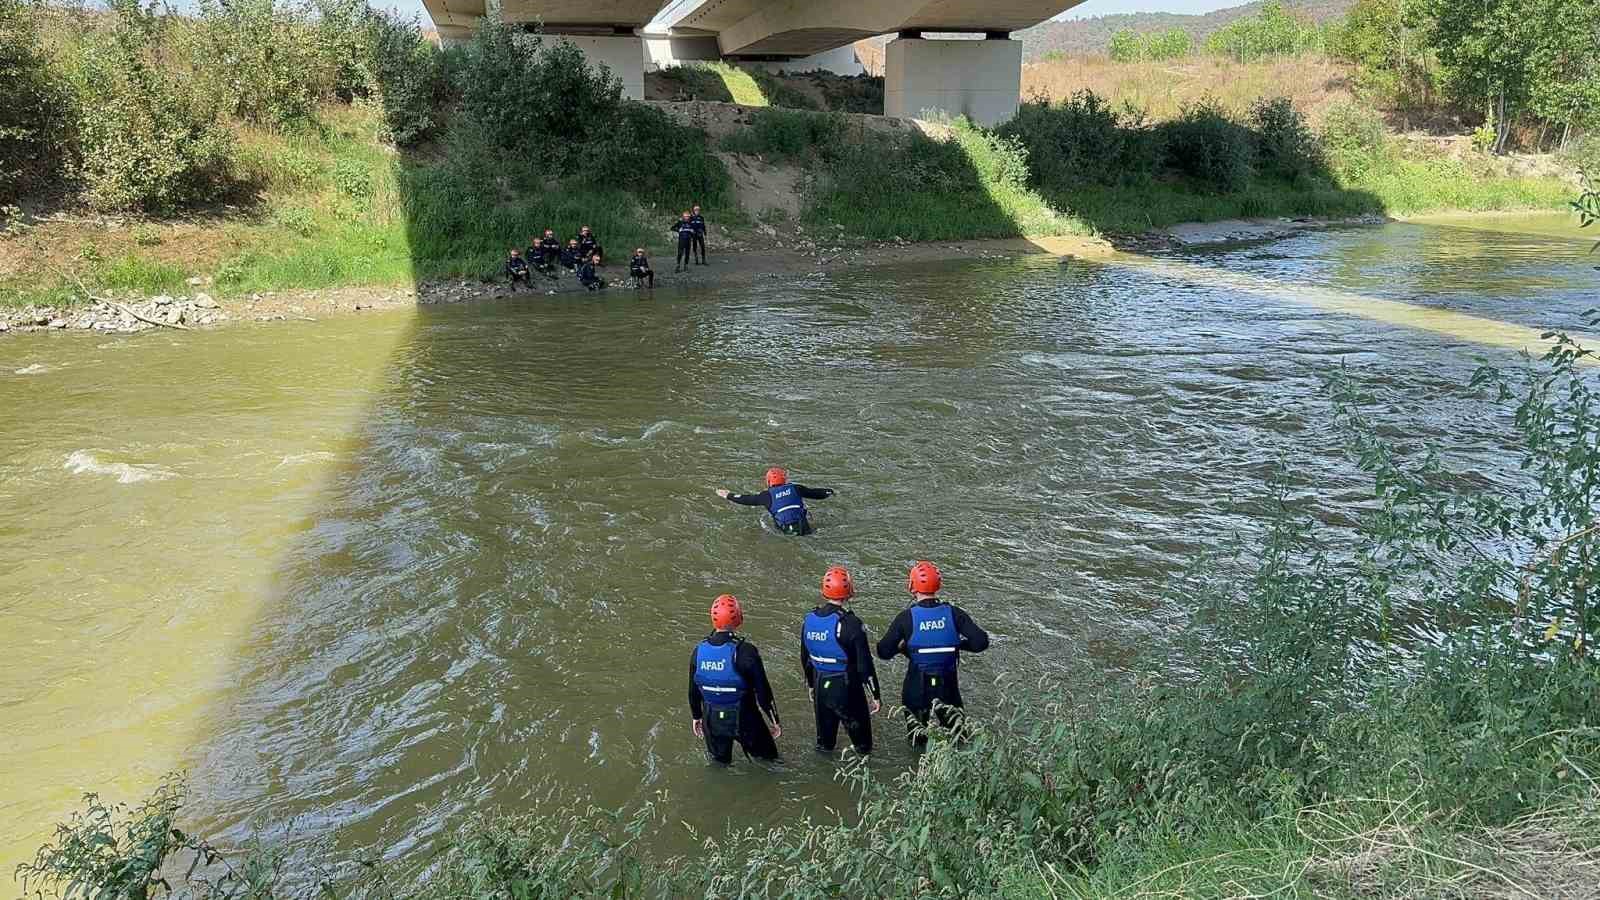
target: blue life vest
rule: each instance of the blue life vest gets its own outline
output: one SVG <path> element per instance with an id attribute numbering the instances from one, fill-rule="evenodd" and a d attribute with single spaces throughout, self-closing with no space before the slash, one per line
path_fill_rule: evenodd
<path id="1" fill-rule="evenodd" d="M 744 680 L 736 669 L 737 642 L 732 639 L 721 645 L 713 645 L 707 639 L 699 644 L 696 651 L 694 682 L 708 705 L 719 707 L 738 706 L 746 689 Z"/>
<path id="2" fill-rule="evenodd" d="M 911 617 L 911 635 L 907 643 L 908 653 L 914 665 L 925 672 L 949 672 L 957 667 L 960 638 L 955 625 L 953 607 L 945 602 L 936 606 L 928 607 L 917 604 L 910 607 Z"/>
<path id="3" fill-rule="evenodd" d="M 783 527 L 798 524 L 806 518 L 805 509 L 797 487 L 792 484 L 784 484 L 769 489 L 770 504 L 769 509 L 776 525 Z"/>
<path id="4" fill-rule="evenodd" d="M 821 615 L 812 610 L 806 617 L 803 624 L 804 647 L 812 665 L 818 672 L 826 674 L 841 674 L 847 670 L 847 659 L 844 649 L 837 638 L 841 619 L 836 615 Z"/>

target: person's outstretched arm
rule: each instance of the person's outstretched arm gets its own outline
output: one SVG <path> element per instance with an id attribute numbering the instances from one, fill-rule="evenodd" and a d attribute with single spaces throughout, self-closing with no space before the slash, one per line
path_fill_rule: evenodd
<path id="1" fill-rule="evenodd" d="M 883 660 L 890 660 L 900 653 L 901 645 L 908 640 L 910 633 L 910 610 L 902 610 L 891 625 L 877 645 L 877 656 Z"/>
<path id="2" fill-rule="evenodd" d="M 766 507 L 770 505 L 770 495 L 768 491 L 764 491 L 754 494 L 739 494 L 728 492 L 724 490 L 718 490 L 718 495 L 734 503 L 747 506 Z"/>
<path id="3" fill-rule="evenodd" d="M 955 624 L 962 641 L 960 649 L 964 652 L 981 653 L 990 646 L 990 637 L 965 611 L 955 606 Z"/>
<path id="4" fill-rule="evenodd" d="M 796 485 L 799 495 L 806 499 L 820 500 L 829 498 L 834 495 L 835 490 L 827 488 L 812 488 L 802 485 Z"/>

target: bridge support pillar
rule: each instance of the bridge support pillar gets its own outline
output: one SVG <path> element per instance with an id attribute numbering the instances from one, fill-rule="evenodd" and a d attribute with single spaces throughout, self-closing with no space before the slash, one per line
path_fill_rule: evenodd
<path id="1" fill-rule="evenodd" d="M 643 39 L 633 34 L 598 35 L 556 34 L 547 36 L 546 40 L 569 42 L 579 49 L 590 66 L 605 65 L 613 75 L 621 80 L 625 97 L 638 100 L 644 98 L 645 45 Z"/>
<path id="2" fill-rule="evenodd" d="M 886 48 L 885 90 L 885 115 L 921 119 L 940 112 L 952 117 L 963 115 L 976 124 L 991 126 L 1012 118 L 1019 108 L 1022 52 L 1021 42 L 994 35 L 984 40 L 933 40 L 903 35 L 891 41 Z"/>

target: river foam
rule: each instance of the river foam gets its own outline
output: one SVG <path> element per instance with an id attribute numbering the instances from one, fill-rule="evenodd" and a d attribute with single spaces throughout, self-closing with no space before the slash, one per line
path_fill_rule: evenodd
<path id="1" fill-rule="evenodd" d="M 87 450 L 77 450 L 67 455 L 63 467 L 74 474 L 82 474 L 115 476 L 119 483 L 129 484 L 147 481 L 159 481 L 175 477 L 176 473 L 152 464 L 134 464 L 119 462 L 104 462 Z"/>

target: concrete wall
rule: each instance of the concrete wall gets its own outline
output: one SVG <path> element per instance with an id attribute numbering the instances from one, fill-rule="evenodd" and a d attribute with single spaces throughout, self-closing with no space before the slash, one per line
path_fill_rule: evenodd
<path id="1" fill-rule="evenodd" d="M 1012 40 L 939 40 L 896 38 L 886 47 L 885 115 L 925 119 L 936 112 L 950 116 L 965 115 L 976 124 L 993 125 L 1012 118 L 1019 108 L 1022 44 Z"/>
<path id="2" fill-rule="evenodd" d="M 864 74 L 866 70 L 858 57 L 854 43 L 827 51 L 791 60 L 758 62 L 754 64 L 771 72 L 778 73 L 801 73 L 821 70 L 844 76 L 853 76 Z"/>
<path id="3" fill-rule="evenodd" d="M 604 64 L 622 82 L 624 96 L 633 99 L 644 99 L 644 78 L 645 56 L 644 41 L 639 37 L 628 35 L 548 35 L 545 40 L 569 42 L 581 50 L 590 65 Z"/>
<path id="4" fill-rule="evenodd" d="M 720 60 L 721 56 L 715 36 L 673 36 L 645 33 L 643 37 L 646 71 L 654 71 L 689 62 Z"/>

